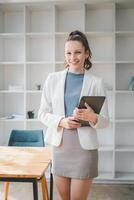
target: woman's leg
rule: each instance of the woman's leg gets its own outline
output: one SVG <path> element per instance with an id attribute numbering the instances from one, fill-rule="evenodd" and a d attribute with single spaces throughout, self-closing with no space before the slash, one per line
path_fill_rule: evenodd
<path id="1" fill-rule="evenodd" d="M 88 195 L 91 188 L 92 183 L 93 179 L 71 179 L 71 189 L 70 187 L 71 191 L 71 199 L 69 200 L 87 200 Z"/>
<path id="2" fill-rule="evenodd" d="M 60 176 L 58 176 L 54 175 L 54 181 L 56 185 L 57 188 L 62 200 L 70 200 L 70 190 L 71 178 Z"/>

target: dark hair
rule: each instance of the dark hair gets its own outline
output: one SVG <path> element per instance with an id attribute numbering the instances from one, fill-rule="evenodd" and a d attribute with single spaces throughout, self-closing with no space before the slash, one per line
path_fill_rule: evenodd
<path id="1" fill-rule="evenodd" d="M 90 49 L 86 35 L 78 30 L 74 30 L 76 31 L 72 31 L 69 35 L 66 41 L 66 42 L 69 41 L 78 41 L 82 43 L 85 48 L 85 52 L 88 51 L 89 53 L 89 57 L 85 59 L 84 67 L 87 71 L 88 70 L 92 67 L 92 63 L 91 63 L 90 59 L 92 55 L 92 53 Z"/>

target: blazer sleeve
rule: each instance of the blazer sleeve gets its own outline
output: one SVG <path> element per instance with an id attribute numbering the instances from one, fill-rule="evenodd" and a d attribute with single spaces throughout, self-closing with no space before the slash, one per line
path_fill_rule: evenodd
<path id="1" fill-rule="evenodd" d="M 64 116 L 53 114 L 52 106 L 51 95 L 52 80 L 51 73 L 46 80 L 44 85 L 43 88 L 41 99 L 40 107 L 38 113 L 38 120 L 42 122 L 43 124 L 49 128 L 52 128 L 58 131 L 58 129 L 61 129 L 58 126 L 60 121 Z"/>
<path id="2" fill-rule="evenodd" d="M 108 107 L 107 96 L 106 98 L 103 105 L 101 109 L 101 111 L 98 115 L 97 113 L 98 120 L 96 124 L 94 125 L 93 123 L 89 122 L 90 126 L 95 129 L 101 129 L 106 128 L 109 124 L 109 120 Z M 100 79 L 98 85 L 98 89 L 97 93 L 99 93 L 96 95 L 101 96 L 106 96 L 106 89 L 104 85 L 104 83 L 102 79 Z"/>

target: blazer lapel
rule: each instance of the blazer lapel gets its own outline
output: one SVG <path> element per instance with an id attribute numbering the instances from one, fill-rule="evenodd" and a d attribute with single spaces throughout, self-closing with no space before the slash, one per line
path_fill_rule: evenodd
<path id="1" fill-rule="evenodd" d="M 64 92 L 65 82 L 66 76 L 68 69 L 66 69 L 62 71 L 61 74 L 60 80 L 59 83 L 59 89 L 60 87 L 59 94 L 59 99 L 60 105 L 59 110 L 61 111 L 61 115 L 65 116 L 64 101 Z"/>
<path id="2" fill-rule="evenodd" d="M 82 96 L 88 96 L 89 94 L 90 89 L 92 84 L 93 79 L 91 73 L 89 71 L 85 70 L 83 82 L 82 89 L 80 94 L 79 103 Z"/>

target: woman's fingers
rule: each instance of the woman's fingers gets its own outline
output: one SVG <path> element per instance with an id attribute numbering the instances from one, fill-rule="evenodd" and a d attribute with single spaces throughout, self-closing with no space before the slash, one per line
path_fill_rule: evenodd
<path id="1" fill-rule="evenodd" d="M 68 128 L 78 128 L 82 125 L 78 122 L 73 120 L 77 120 L 76 119 L 75 117 L 68 117 Z"/>

